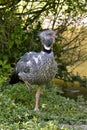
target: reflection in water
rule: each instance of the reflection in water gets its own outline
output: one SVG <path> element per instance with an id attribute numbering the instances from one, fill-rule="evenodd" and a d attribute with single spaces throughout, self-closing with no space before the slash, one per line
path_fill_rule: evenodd
<path id="1" fill-rule="evenodd" d="M 63 91 L 65 93 L 61 94 L 66 97 L 74 98 L 75 100 L 78 96 L 82 95 L 87 101 L 87 88 L 83 87 L 80 83 L 76 81 L 74 82 L 69 82 L 58 79 L 54 78 L 56 79 L 53 79 L 53 82 L 57 84 L 59 88 L 60 87 Z"/>

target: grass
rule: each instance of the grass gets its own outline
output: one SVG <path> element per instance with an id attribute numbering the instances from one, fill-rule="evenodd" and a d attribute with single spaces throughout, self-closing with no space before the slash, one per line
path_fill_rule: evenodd
<path id="1" fill-rule="evenodd" d="M 25 85 L 20 83 L 13 85 L 9 85 L 3 84 L 1 81 L 0 86 L 0 126 L 1 130 L 44 130 L 74 130 L 74 128 L 72 127 L 62 125 L 64 124 L 68 124 L 73 126 L 74 125 L 87 124 L 87 101 L 86 101 L 81 97 L 82 96 L 78 97 L 77 101 L 67 98 L 61 96 L 62 91 L 60 90 L 58 86 L 52 83 L 47 84 L 42 87 L 42 90 L 40 99 L 39 110 L 38 112 L 34 112 L 35 95 L 37 88 L 37 86 L 33 85 L 33 88 L 29 90 L 25 87 Z M 5 80 L 5 77 L 2 79 Z"/>

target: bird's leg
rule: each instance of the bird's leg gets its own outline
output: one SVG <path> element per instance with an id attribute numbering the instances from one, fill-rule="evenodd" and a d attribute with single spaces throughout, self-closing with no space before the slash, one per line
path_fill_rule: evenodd
<path id="1" fill-rule="evenodd" d="M 21 78 L 21 79 L 25 84 L 28 89 L 29 89 L 31 85 L 30 85 L 28 81 L 25 81 L 25 80 Z"/>
<path id="2" fill-rule="evenodd" d="M 29 89 L 31 85 L 30 85 L 28 81 L 24 81 L 25 84 L 28 89 Z"/>
<path id="3" fill-rule="evenodd" d="M 36 97 L 35 106 L 34 110 L 37 111 L 38 109 L 39 97 L 40 97 L 41 87 L 39 87 L 36 93 Z"/>

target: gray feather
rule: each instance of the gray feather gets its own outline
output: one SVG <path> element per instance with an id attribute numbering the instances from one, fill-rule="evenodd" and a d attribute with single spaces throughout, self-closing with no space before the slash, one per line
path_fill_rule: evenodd
<path id="1" fill-rule="evenodd" d="M 30 83 L 31 84 L 41 84 L 45 83 L 49 81 L 53 78 L 54 78 L 57 72 L 57 64 L 54 58 L 53 52 L 51 50 L 50 53 L 45 52 L 46 50 L 44 51 L 39 52 L 41 53 L 32 52 L 28 52 L 26 53 L 22 56 L 21 57 L 19 61 L 18 61 L 14 71 L 19 77 L 22 80 L 26 82 L 26 81 Z M 46 44 L 44 45 L 51 48 L 51 45 L 55 39 L 54 34 L 53 36 L 54 32 L 55 31 L 50 30 L 44 31 L 39 34 L 40 37 L 43 42 L 42 44 Z"/>
<path id="2" fill-rule="evenodd" d="M 50 81 L 53 77 L 54 78 L 57 71 L 57 64 L 54 59 L 53 52 L 52 52 L 49 54 L 46 53 L 42 51 L 39 53 L 32 52 L 28 53 L 27 53 L 23 56 L 21 58 L 17 64 L 16 68 L 15 68 L 18 73 L 19 76 L 22 80 L 27 81 L 32 84 L 37 83 L 35 84 L 39 84 Z"/>

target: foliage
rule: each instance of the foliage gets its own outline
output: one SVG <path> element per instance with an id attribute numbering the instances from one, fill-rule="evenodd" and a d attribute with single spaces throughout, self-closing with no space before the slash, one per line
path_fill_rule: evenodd
<path id="1" fill-rule="evenodd" d="M 14 0 L 16 1 L 12 0 L 5 1 L 1 0 L 0 3 L 0 59 L 1 61 L 5 61 L 13 67 L 18 59 L 23 54 L 27 51 L 31 51 L 31 50 L 35 51 L 39 51 L 41 49 L 40 45 L 40 41 L 37 38 L 37 36 L 38 32 L 42 30 L 42 28 L 46 29 L 49 28 L 54 29 L 59 37 L 57 41 L 56 40 L 57 43 L 54 48 L 55 57 L 57 61 L 61 63 L 59 66 L 59 71 L 58 73 L 59 77 L 66 77 L 66 73 L 67 71 L 66 66 L 75 64 L 76 62 L 86 60 L 86 53 L 83 53 L 82 48 L 82 41 L 84 41 L 86 36 L 85 34 L 86 34 L 85 30 L 83 27 L 78 30 L 80 31 L 77 31 L 76 24 L 80 23 L 82 17 L 83 19 L 85 15 L 87 10 L 86 7 L 86 1 L 80 1 L 82 0 L 77 1 L 73 0 L 72 1 L 68 0 L 50 0 L 45 1 L 39 0 L 38 2 L 35 0 L 30 0 L 32 1 L 26 0 Z M 44 27 L 43 26 L 44 21 L 48 20 L 47 19 L 51 21 L 48 21 L 49 25 Z M 70 28 L 69 28 L 71 24 L 75 26 Z M 68 37 L 66 37 L 67 34 Z"/>
<path id="2" fill-rule="evenodd" d="M 33 111 L 34 104 L 35 100 L 35 93 L 38 86 L 33 86 L 33 89 L 28 90 L 23 84 L 10 85 L 6 84 L 7 78 L 19 57 L 27 51 L 40 51 L 41 47 L 40 46 L 40 42 L 37 37 L 38 32 L 42 30 L 42 28 L 46 29 L 50 28 L 55 30 L 58 36 L 57 43 L 54 47 L 55 58 L 59 63 L 59 71 L 57 77 L 65 79 L 67 75 L 71 78 L 69 74 L 67 74 L 67 67 L 68 65 L 72 65 L 79 61 L 83 61 L 86 60 L 86 55 L 83 42 L 87 36 L 86 28 L 82 27 L 77 29 L 76 25 L 80 25 L 78 24 L 81 20 L 86 14 L 87 9 L 86 0 L 83 1 L 79 0 L 80 1 L 72 0 L 73 1 L 67 0 L 50 0 L 45 1 L 39 0 L 40 1 L 32 0 L 5 0 L 1 0 L 0 3 L 0 70 L 0 125 L 0 129 L 5 130 L 16 130 L 20 129 L 25 130 L 25 129 L 30 130 L 61 130 L 70 130 L 70 128 L 66 126 L 60 126 L 61 123 L 68 124 L 87 124 L 87 103 L 82 97 L 78 97 L 77 102 L 72 99 L 66 98 L 61 96 L 62 91 L 57 86 L 52 84 L 44 85 L 41 95 L 40 104 L 40 109 L 37 113 Z M 47 19 L 49 19 L 49 24 L 47 27 L 43 27 L 43 23 Z M 70 25 L 74 25 L 71 28 Z M 87 79 L 86 82 L 87 85 Z"/>
<path id="3" fill-rule="evenodd" d="M 58 125 L 63 123 L 74 124 L 87 124 L 87 108 L 86 110 L 87 102 L 81 97 L 79 97 L 77 102 L 68 98 L 61 97 L 61 91 L 58 86 L 51 84 L 46 85 L 48 86 L 43 85 L 43 90 L 41 94 L 40 105 L 40 109 L 37 113 L 33 111 L 34 104 L 35 100 L 35 94 L 37 86 L 33 86 L 33 89 L 29 90 L 24 85 L 20 84 L 12 85 L 5 84 L 7 80 L 7 76 L 11 73 L 12 69 L 15 65 L 15 64 L 19 57 L 27 51 L 40 51 L 41 47 L 40 46 L 40 42 L 37 37 L 38 32 L 44 29 L 50 28 L 55 30 L 58 36 L 57 43 L 54 47 L 55 58 L 59 64 L 59 71 L 57 77 L 65 79 L 67 74 L 67 66 L 72 65 L 81 60 L 82 61 L 86 60 L 86 54 L 84 50 L 85 42 L 83 46 L 82 42 L 85 41 L 86 36 L 87 38 L 86 32 L 86 28 L 82 27 L 77 30 L 76 26 L 86 14 L 87 9 L 86 6 L 86 0 L 83 1 L 79 0 L 80 1 L 72 0 L 73 1 L 67 0 L 50 0 L 45 1 L 39 0 L 40 1 L 32 0 L 1 0 L 0 3 L 0 70 L 0 125 L 0 129 L 5 130 L 15 130 L 19 129 L 42 130 L 70 130 L 69 128 L 64 126 Z M 49 19 L 49 25 L 44 27 L 43 25 L 45 20 Z M 71 27 L 69 26 L 74 25 Z"/>
<path id="4" fill-rule="evenodd" d="M 67 98 L 60 96 L 60 95 L 62 91 L 56 85 L 51 83 L 43 86 L 42 92 L 41 94 L 39 111 L 38 112 L 34 112 L 33 109 L 35 101 L 35 93 L 37 88 L 36 84 L 34 87 L 34 85 L 32 86 L 33 88 L 28 90 L 25 86 L 25 85 L 20 83 L 15 85 L 10 85 L 4 84 L 3 86 L 1 82 L 0 87 L 0 128 L 2 128 L 2 130 L 18 129 L 41 130 L 65 130 L 70 130 L 69 127 L 61 125 L 59 124 L 87 124 L 87 108 L 86 110 L 87 103 L 82 97 L 78 97 L 78 98 L 77 102 L 72 99 Z"/>
<path id="5" fill-rule="evenodd" d="M 10 74 L 12 70 L 12 68 L 10 64 L 9 65 L 7 60 L 2 61 L 1 59 L 0 61 L 0 84 L 4 84 L 6 81 L 7 83 L 8 77 Z"/>

